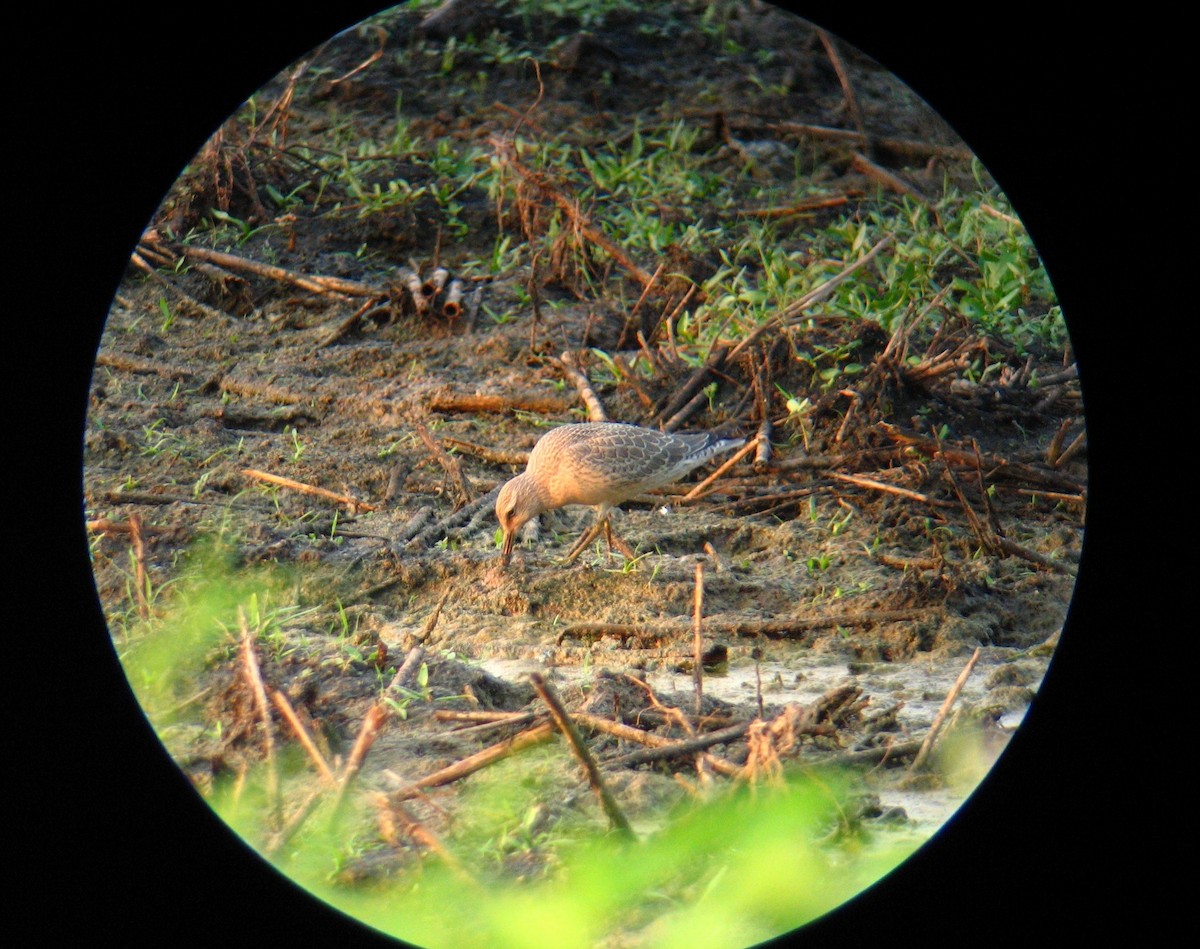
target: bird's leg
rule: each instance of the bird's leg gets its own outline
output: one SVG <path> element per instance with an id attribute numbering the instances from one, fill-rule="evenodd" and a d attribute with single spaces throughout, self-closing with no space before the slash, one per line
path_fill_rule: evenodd
<path id="1" fill-rule="evenodd" d="M 604 531 L 611 556 L 614 544 L 628 560 L 636 560 L 636 554 L 622 538 L 617 534 L 612 533 L 608 519 L 604 523 Z"/>
<path id="2" fill-rule="evenodd" d="M 591 526 L 579 539 L 565 557 L 563 563 L 568 564 L 572 563 L 596 538 L 603 531 L 608 546 L 610 557 L 615 546 L 629 560 L 637 559 L 635 553 L 623 539 L 611 530 L 609 515 L 609 509 L 604 509 Z"/>
<path id="3" fill-rule="evenodd" d="M 563 564 L 571 564 L 582 552 L 599 534 L 608 521 L 604 520 L 598 520 L 589 527 L 570 550 L 563 560 Z"/>
<path id="4" fill-rule="evenodd" d="M 571 564 L 594 539 L 599 535 L 602 530 L 606 533 L 606 537 L 611 536 L 608 520 L 611 507 L 606 504 L 599 505 L 596 519 L 591 526 L 579 539 L 564 558 L 563 564 Z"/>

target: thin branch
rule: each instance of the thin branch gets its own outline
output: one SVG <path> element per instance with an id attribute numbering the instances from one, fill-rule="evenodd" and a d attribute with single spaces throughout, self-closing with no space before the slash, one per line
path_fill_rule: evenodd
<path id="1" fill-rule="evenodd" d="M 586 772 L 589 781 L 613 827 L 623 836 L 630 839 L 637 839 L 632 828 L 616 800 L 604 781 L 597 763 L 584 742 L 578 730 L 554 689 L 541 674 L 536 672 L 530 674 L 529 678 L 539 696 L 547 707 L 558 729 L 567 740 L 569 745 Z"/>
<path id="2" fill-rule="evenodd" d="M 385 705 L 377 701 L 368 711 L 364 718 L 354 745 L 338 779 L 330 821 L 336 820 L 347 791 L 357 775 L 365 758 L 376 738 L 381 727 L 387 720 L 390 714 Z"/>
<path id="3" fill-rule="evenodd" d="M 290 489 L 320 497 L 348 506 L 352 513 L 359 510 L 370 511 L 376 510 L 375 506 L 355 498 L 291 479 L 255 469 L 243 469 L 242 474 L 253 479 L 279 485 Z"/>
<path id="4" fill-rule="evenodd" d="M 844 98 L 854 124 L 859 134 L 864 141 L 870 141 L 865 125 L 847 70 L 834 42 L 824 30 L 817 28 L 817 34 L 835 71 L 843 91 Z"/>
<path id="5" fill-rule="evenodd" d="M 851 165 L 855 170 L 894 192 L 911 197 L 923 204 L 929 204 L 929 199 L 910 184 L 903 179 L 879 165 L 860 153 L 856 152 L 852 155 Z"/>
<path id="6" fill-rule="evenodd" d="M 874 141 L 878 148 L 898 155 L 924 161 L 931 157 L 937 157 L 965 161 L 971 160 L 974 156 L 970 150 L 960 146 L 941 145 L 913 140 L 892 138 L 880 138 Z M 780 122 L 768 126 L 771 130 L 788 134 L 826 140 L 845 141 L 864 146 L 868 144 L 867 138 L 859 132 L 824 126 L 790 122 Z"/>
<path id="7" fill-rule="evenodd" d="M 574 717 L 576 722 L 584 727 L 607 734 L 622 740 L 653 748 L 667 747 L 675 743 L 673 740 L 620 722 L 613 721 L 585 712 L 575 712 Z M 737 774 L 740 768 L 728 761 L 706 751 L 702 756 L 707 764 L 715 771 L 731 777 Z"/>
<path id="8" fill-rule="evenodd" d="M 387 686 L 387 691 L 399 688 L 406 688 L 415 677 L 425 656 L 425 649 L 420 646 L 414 646 L 407 655 L 405 660 Z M 436 622 L 437 614 L 440 610 L 441 605 L 446 601 L 444 597 L 435 609 L 432 619 Z"/>
<path id="9" fill-rule="evenodd" d="M 909 768 L 915 770 L 920 768 L 926 760 L 950 710 L 970 675 L 981 653 L 981 647 L 976 647 L 972 655 L 956 679 L 934 719 L 928 732 Z"/>
<path id="10" fill-rule="evenodd" d="M 477 444 L 469 441 L 443 435 L 441 442 L 445 447 L 452 448 L 461 453 L 478 457 L 493 464 L 523 466 L 528 463 L 529 451 L 510 451 Z"/>
<path id="11" fill-rule="evenodd" d="M 745 735 L 753 722 L 747 721 L 723 729 L 702 734 L 685 740 L 635 752 L 605 762 L 608 768 L 629 768 L 646 763 L 685 756 L 689 756 L 718 744 L 724 744 L 738 739 Z"/>
<path id="12" fill-rule="evenodd" d="M 453 487 L 458 497 L 458 507 L 470 504 L 475 498 L 474 490 L 467 480 L 457 459 L 449 455 L 420 419 L 413 419 L 411 424 L 415 432 L 445 473 L 449 482 Z"/>
<path id="13" fill-rule="evenodd" d="M 562 415 L 570 411 L 572 405 L 565 400 L 538 393 L 519 393 L 508 395 L 482 394 L 463 394 L 444 392 L 435 395 L 431 398 L 428 406 L 431 411 L 476 413 L 485 412 L 502 414 L 514 411 L 525 411 L 548 415 Z"/>
<path id="14" fill-rule="evenodd" d="M 696 485 L 676 503 L 683 504 L 707 495 L 706 489 L 745 456 L 758 447 L 758 439 L 756 435 L 731 456 L 719 467 L 707 477 Z"/>
<path id="15" fill-rule="evenodd" d="M 918 492 L 866 478 L 834 472 L 829 472 L 829 477 L 841 481 L 871 490 L 893 494 L 936 507 L 954 507 L 950 502 L 932 498 Z"/>
<path id="16" fill-rule="evenodd" d="M 140 515 L 131 512 L 128 519 L 129 530 L 135 563 L 135 592 L 139 616 L 144 620 L 150 617 L 150 609 L 147 597 L 147 582 L 143 525 Z"/>
<path id="17" fill-rule="evenodd" d="M 702 661 L 703 657 L 702 642 L 702 626 L 704 591 L 703 574 L 703 561 L 697 561 L 695 569 L 694 606 L 693 625 L 693 675 L 695 699 L 695 716 L 700 716 L 702 712 L 703 682 L 703 674 Z"/>
<path id="18" fill-rule="evenodd" d="M 467 776 L 501 759 L 526 748 L 553 740 L 556 730 L 555 725 L 549 721 L 544 721 L 505 740 L 432 773 L 393 793 L 392 797 L 398 801 L 418 796 L 424 788 L 442 786 Z"/>
<path id="19" fill-rule="evenodd" d="M 280 690 L 276 689 L 270 694 L 276 707 L 281 713 L 322 777 L 322 781 L 329 787 L 336 783 L 335 775 L 304 725 L 300 720 L 287 698 Z"/>
<path id="20" fill-rule="evenodd" d="M 559 357 L 559 361 L 563 368 L 564 373 L 576 388 L 588 411 L 588 418 L 590 422 L 604 422 L 609 420 L 608 415 L 586 376 L 581 369 L 578 356 L 568 350 Z"/>
<path id="21" fill-rule="evenodd" d="M 785 324 L 799 315 L 810 307 L 830 296 L 835 288 L 872 260 L 894 240 L 893 235 L 885 235 L 861 257 L 845 267 L 837 274 L 823 282 L 799 299 L 790 304 L 780 313 L 763 323 L 753 331 L 745 336 L 728 354 L 728 360 L 732 362 L 747 348 L 766 332 Z"/>
<path id="22" fill-rule="evenodd" d="M 253 696 L 256 711 L 262 723 L 264 752 L 267 764 L 267 783 L 266 788 L 269 808 L 273 822 L 278 826 L 282 819 L 282 801 L 280 792 L 273 730 L 266 691 L 253 645 L 253 637 L 243 609 L 239 605 L 238 616 L 242 633 L 241 650 L 244 673 Z"/>
<path id="23" fill-rule="evenodd" d="M 331 294 L 366 297 L 383 297 L 386 291 L 362 283 L 333 277 L 305 275 L 276 266 L 266 264 L 247 258 L 194 245 L 183 245 L 180 250 L 187 257 L 206 261 L 226 268 L 247 271 L 266 278 L 290 284 L 317 294 Z"/>

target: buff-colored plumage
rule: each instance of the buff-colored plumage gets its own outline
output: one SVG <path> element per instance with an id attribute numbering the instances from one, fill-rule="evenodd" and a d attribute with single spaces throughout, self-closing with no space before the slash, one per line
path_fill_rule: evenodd
<path id="1" fill-rule="evenodd" d="M 598 519 L 567 556 L 568 563 L 603 529 L 608 530 L 608 515 L 611 508 L 636 495 L 672 483 L 716 455 L 744 444 L 744 438 L 721 438 L 708 432 L 668 433 L 627 424 L 603 422 L 564 425 L 547 432 L 532 449 L 526 471 L 504 484 L 496 500 L 496 513 L 504 534 L 502 565 L 508 564 L 519 528 L 540 513 L 570 504 L 589 505 L 598 508 Z"/>

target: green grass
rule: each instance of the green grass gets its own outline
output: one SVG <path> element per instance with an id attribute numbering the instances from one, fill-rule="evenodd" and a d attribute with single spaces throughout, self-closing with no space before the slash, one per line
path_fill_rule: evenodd
<path id="1" fill-rule="evenodd" d="M 849 817 L 854 783 L 849 776 L 789 767 L 785 782 L 754 787 L 724 781 L 699 799 L 674 791 L 632 813 L 638 840 L 629 843 L 607 833 L 605 818 L 564 745 L 556 741 L 493 766 L 456 785 L 452 820 L 442 840 L 469 880 L 434 856 L 403 848 L 393 854 L 410 854 L 388 877 L 371 883 L 348 884 L 342 874 L 373 850 L 387 856 L 371 802 L 353 790 L 337 813 L 328 794 L 297 834 L 272 854 L 272 863 L 315 896 L 385 932 L 424 946 L 593 946 L 604 939 L 643 932 L 650 946 L 739 947 L 784 933 L 838 906 L 899 864 L 922 840 L 911 834 L 873 830 Z M 340 605 L 320 610 L 303 604 L 295 570 L 238 566 L 227 543 L 200 545 L 178 565 L 175 577 L 156 593 L 152 618 L 125 626 L 114 622 L 114 643 L 141 705 L 162 736 L 200 734 L 218 741 L 222 722 L 206 719 L 194 699 L 217 666 L 237 666 L 243 618 L 258 645 L 260 658 L 278 662 L 340 662 L 344 672 L 366 659 L 355 640 L 355 622 Z M 269 842 L 272 810 L 264 764 L 216 779 L 205 800 L 234 831 L 259 850 Z M 315 787 L 311 766 L 294 741 L 280 740 L 275 762 L 286 814 Z M 425 668 L 413 688 L 394 695 L 395 729 L 415 704 L 435 701 Z M 391 671 L 375 676 L 382 696 Z M 331 628 L 319 634 L 320 613 Z"/>
<path id="2" fill-rule="evenodd" d="M 759 178 L 750 165 L 732 160 L 699 121 L 634 114 L 614 145 L 593 133 L 522 131 L 516 154 L 524 166 L 544 176 L 598 228 L 650 271 L 670 252 L 680 251 L 712 263 L 699 285 L 708 299 L 683 311 L 676 331 L 684 358 L 701 360 L 717 340 L 742 337 L 844 267 L 886 235 L 893 245 L 818 307 L 821 316 L 877 322 L 889 332 L 903 320 L 918 320 L 917 338 L 930 336 L 945 318 L 961 318 L 979 332 L 992 335 L 1021 354 L 1061 351 L 1067 343 L 1065 323 L 1044 267 L 1006 198 L 977 166 L 972 187 L 944 183 L 929 203 L 878 191 L 848 202 L 844 211 L 766 220 L 741 212 L 783 206 L 823 193 L 810 145 L 791 145 L 795 163 L 791 176 Z M 334 112 L 328 129 L 315 141 L 287 141 L 288 154 L 301 164 L 307 183 L 272 184 L 267 197 L 282 212 L 367 218 L 436 214 L 444 240 L 488 247 L 475 255 L 491 274 L 510 274 L 569 234 L 562 211 L 546 207 L 540 239 L 517 243 L 513 224 L 497 229 L 494 216 L 481 228 L 463 213 L 471 201 L 512 209 L 519 180 L 485 141 L 418 134 L 398 94 L 393 114 L 368 125 Z M 544 0 L 537 2 L 500 3 L 501 13 L 529 21 L 524 47 L 495 29 L 445 42 L 415 41 L 405 56 L 428 59 L 434 82 L 462 91 L 464 75 L 497 66 L 528 72 L 528 57 L 547 63 L 552 46 L 579 28 L 599 28 L 609 17 L 636 15 L 642 5 L 619 0 Z M 602 250 L 576 238 L 571 266 L 575 288 L 589 296 L 626 298 L 629 290 Z M 274 223 L 251 224 L 216 209 L 191 239 L 234 248 L 260 236 L 269 257 Z M 823 352 L 800 347 L 795 356 L 812 370 L 811 386 L 819 390 L 860 369 L 853 349 Z M 703 11 L 696 26 L 723 43 L 727 11 L 719 3 Z M 729 47 L 718 53 L 714 68 L 768 64 L 770 58 Z M 250 127 L 266 112 L 266 103 L 254 97 L 235 121 Z M 496 95 L 489 86 L 470 91 L 463 108 L 481 108 Z M 650 26 L 679 12 L 665 6 L 644 14 Z M 532 98 L 536 91 L 533 75 L 522 76 Z M 977 379 L 987 368 L 978 365 L 966 374 Z M 301 82 L 325 81 L 316 71 Z"/>
<path id="3" fill-rule="evenodd" d="M 846 781 L 835 773 L 795 773 L 780 787 L 725 789 L 705 803 L 684 803 L 630 843 L 604 833 L 584 815 L 595 802 L 587 795 L 578 811 L 542 830 L 541 818 L 559 770 L 552 759 L 570 757 L 563 747 L 551 747 L 496 767 L 470 780 L 456 815 L 454 836 L 445 841 L 468 877 L 428 856 L 384 883 L 354 887 L 336 881 L 348 862 L 378 847 L 363 823 L 351 819 L 340 825 L 317 818 L 274 862 L 280 869 L 319 898 L 383 932 L 426 947 L 588 947 L 640 933 L 652 947 L 744 947 L 786 933 L 839 906 L 900 864 L 921 842 L 910 835 L 872 835 L 845 819 Z M 225 790 L 214 802 L 219 814 L 250 840 L 260 832 L 265 796 L 257 775 L 242 786 L 236 800 Z M 510 866 L 534 867 L 522 880 Z"/>

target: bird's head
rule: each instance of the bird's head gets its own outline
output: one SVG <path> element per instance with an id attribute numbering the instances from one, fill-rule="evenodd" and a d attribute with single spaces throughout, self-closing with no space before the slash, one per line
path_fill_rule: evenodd
<path id="1" fill-rule="evenodd" d="M 496 501 L 496 515 L 503 533 L 503 542 L 501 558 L 501 567 L 508 565 L 519 529 L 532 518 L 546 509 L 534 481 L 525 474 L 521 474 L 509 481 L 501 488 Z"/>

